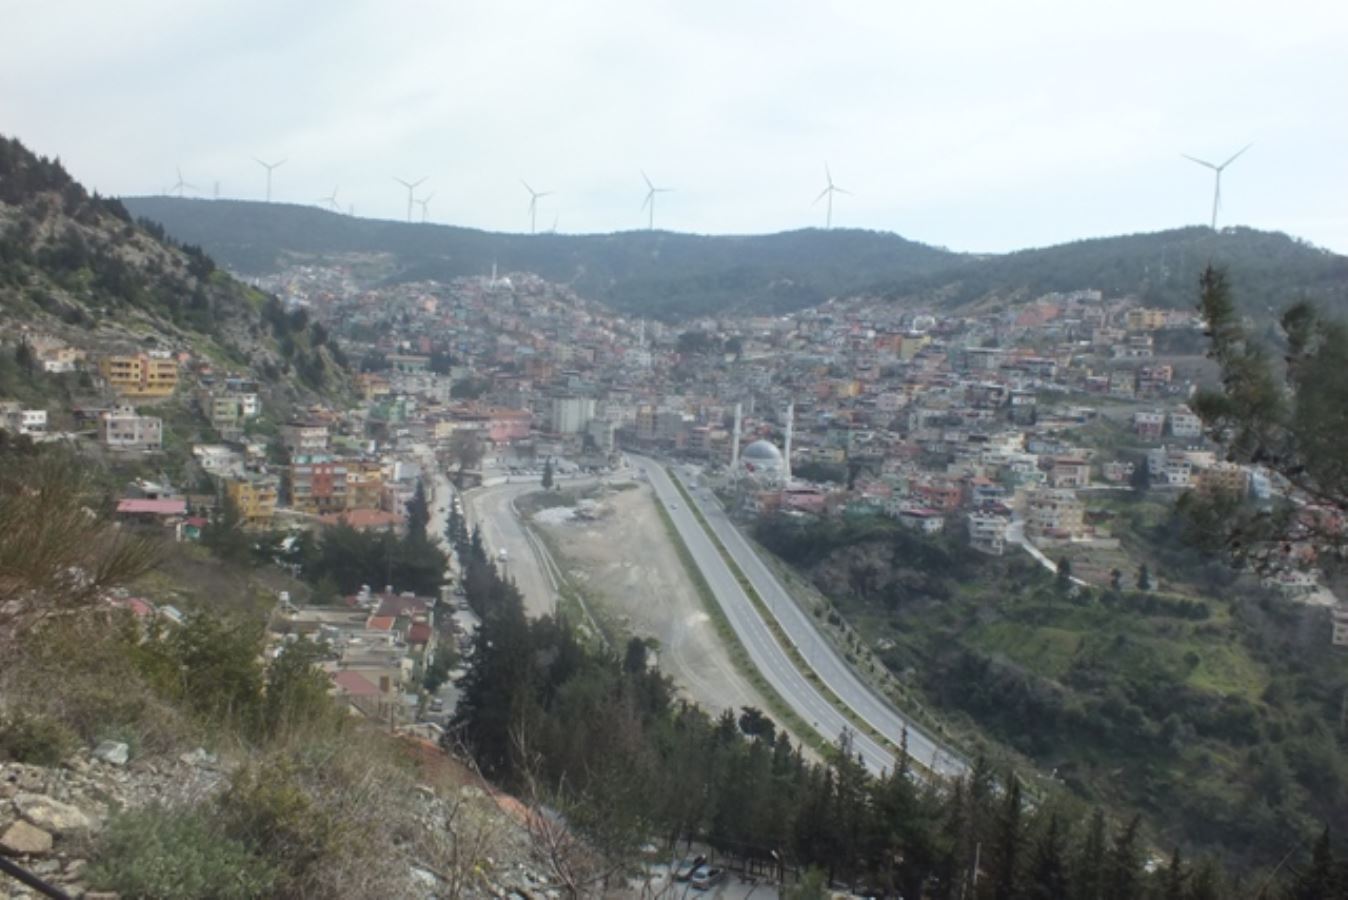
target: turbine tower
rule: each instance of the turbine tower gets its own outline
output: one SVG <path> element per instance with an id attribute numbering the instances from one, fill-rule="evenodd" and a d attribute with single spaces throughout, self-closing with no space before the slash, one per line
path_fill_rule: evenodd
<path id="1" fill-rule="evenodd" d="M 268 163 L 258 158 L 254 157 L 254 161 L 266 169 L 266 202 L 270 203 L 272 198 L 272 176 L 273 170 L 283 165 L 288 160 L 284 158 L 282 160 L 272 163 Z"/>
<path id="2" fill-rule="evenodd" d="M 831 229 L 833 195 L 836 193 L 851 195 L 851 192 L 835 185 L 831 177 L 831 172 L 826 162 L 826 177 L 827 185 L 816 198 L 814 202 L 816 204 L 822 199 L 827 198 L 826 229 Z"/>
<path id="3" fill-rule="evenodd" d="M 425 197 L 416 200 L 416 204 L 420 205 L 422 214 L 421 219 L 422 224 L 428 222 L 428 207 L 429 203 L 434 196 L 434 192 L 433 192 Z"/>
<path id="4" fill-rule="evenodd" d="M 176 169 L 177 175 L 177 182 L 170 188 L 170 192 L 176 191 L 179 198 L 184 197 L 184 189 L 191 189 L 196 190 L 195 185 L 185 182 L 182 175 L 180 167 Z"/>
<path id="5" fill-rule="evenodd" d="M 536 219 L 537 203 L 540 198 L 551 195 L 553 191 L 536 191 L 526 182 L 522 180 L 521 182 L 530 195 L 529 210 L 531 225 L 530 234 L 536 234 Z"/>
<path id="6" fill-rule="evenodd" d="M 653 230 L 656 195 L 659 193 L 672 192 L 673 188 L 656 187 L 643 170 L 641 174 L 648 188 L 648 191 L 642 206 L 643 211 L 649 207 L 648 230 Z"/>
<path id="7" fill-rule="evenodd" d="M 413 193 L 416 187 L 426 181 L 428 176 L 426 176 L 413 182 L 409 182 L 399 178 L 394 178 L 395 181 L 404 186 L 407 190 L 407 221 L 412 222 L 412 213 L 414 201 Z"/>
<path id="8" fill-rule="evenodd" d="M 341 207 L 337 200 L 339 187 L 335 186 L 333 192 L 329 195 L 325 197 L 316 199 L 315 203 L 324 204 L 335 211 L 341 213 Z"/>
<path id="9" fill-rule="evenodd" d="M 1224 170 L 1228 166 L 1251 147 L 1252 143 L 1247 145 L 1235 154 L 1219 165 L 1184 154 L 1180 155 L 1215 172 L 1215 185 L 1212 212 L 1211 226 L 1214 231 L 1217 229 L 1218 213 L 1220 207 L 1221 193 L 1221 177 Z"/>

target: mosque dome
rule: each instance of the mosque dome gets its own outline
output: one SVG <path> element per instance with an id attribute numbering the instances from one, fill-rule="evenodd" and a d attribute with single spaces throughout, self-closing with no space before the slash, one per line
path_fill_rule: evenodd
<path id="1" fill-rule="evenodd" d="M 750 444 L 742 450 L 741 458 L 758 466 L 781 466 L 783 462 L 782 454 L 778 447 L 766 440 L 759 440 Z"/>

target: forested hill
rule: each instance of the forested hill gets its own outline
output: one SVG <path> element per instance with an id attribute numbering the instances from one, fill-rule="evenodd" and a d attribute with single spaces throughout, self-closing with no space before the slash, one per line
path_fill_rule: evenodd
<path id="1" fill-rule="evenodd" d="M 173 240 L 154 222 L 136 222 L 121 202 L 89 193 L 55 160 L 34 155 L 18 141 L 0 136 L 0 334 L 13 339 L 26 331 L 55 335 L 74 347 L 95 353 L 154 348 L 189 352 L 225 370 L 256 377 L 273 401 L 296 402 L 343 393 L 349 384 L 340 351 L 328 344 L 326 332 L 302 313 L 287 313 L 278 301 L 229 277 L 200 246 Z"/>
<path id="2" fill-rule="evenodd" d="M 383 253 L 395 256 L 394 279 L 407 280 L 486 274 L 495 261 L 501 271 L 531 271 L 551 281 L 568 284 L 583 296 L 625 312 L 672 319 L 726 311 L 768 312 L 800 309 L 883 282 L 928 274 L 949 266 L 958 255 L 883 232 L 812 229 L 761 236 L 706 236 L 658 231 L 634 231 L 602 235 L 524 234 L 495 233 L 457 227 L 354 218 L 307 206 L 238 201 L 137 197 L 123 200 L 133 213 L 159 222 L 178 239 L 203 246 L 227 266 L 250 275 L 272 271 L 288 258 L 329 256 L 346 253 Z"/>
<path id="3" fill-rule="evenodd" d="M 1286 307 L 1293 299 L 1309 298 L 1342 315 L 1348 308 L 1348 258 L 1282 234 L 1237 227 L 1217 232 L 1203 226 L 1166 231 L 1086 240 L 1006 254 L 968 258 L 963 264 L 925 276 L 901 279 L 876 286 L 875 293 L 903 303 L 958 309 L 999 301 L 1030 299 L 1051 292 L 1096 288 L 1110 296 L 1135 295 L 1146 305 L 1175 308 L 1192 308 L 1201 271 L 1211 262 L 1228 270 L 1240 305 L 1248 312 L 1261 317 Z"/>
<path id="4" fill-rule="evenodd" d="M 1241 307 L 1262 317 L 1304 295 L 1340 313 L 1348 308 L 1348 259 L 1279 233 L 1236 228 L 1216 232 L 1202 227 L 1088 240 L 1000 255 L 955 253 L 882 232 L 813 229 L 760 236 L 707 236 L 641 231 L 602 235 L 502 234 L 455 227 L 360 219 L 305 206 L 143 196 L 124 200 L 133 213 L 162 223 L 175 238 L 203 246 L 228 266 L 249 274 L 269 272 L 289 260 L 314 260 L 352 254 L 386 254 L 393 265 L 386 277 L 399 281 L 486 273 L 495 261 L 503 271 L 528 270 L 624 312 L 674 320 L 721 312 L 785 312 L 813 306 L 832 297 L 865 294 L 913 306 L 957 310 L 1033 298 L 1048 292 L 1096 288 L 1112 296 L 1133 295 L 1154 306 L 1191 307 L 1200 270 L 1211 261 L 1229 268 Z"/>

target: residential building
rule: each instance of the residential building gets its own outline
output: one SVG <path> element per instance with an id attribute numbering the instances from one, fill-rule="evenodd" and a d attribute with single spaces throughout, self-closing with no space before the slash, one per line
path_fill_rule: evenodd
<path id="1" fill-rule="evenodd" d="M 927 534 L 939 533 L 944 528 L 944 519 L 940 511 L 924 508 L 914 508 L 910 507 L 898 511 L 896 518 L 899 524 L 907 528 Z"/>
<path id="2" fill-rule="evenodd" d="M 344 461 L 338 461 L 327 458 L 297 457 L 297 461 L 289 468 L 291 507 L 299 512 L 320 515 L 344 511 L 347 507 L 348 497 L 348 464 Z"/>
<path id="3" fill-rule="evenodd" d="M 968 514 L 967 523 L 970 544 L 973 548 L 982 552 L 1000 556 L 1004 553 L 1006 532 L 1009 524 L 1009 517 L 998 512 L 984 511 L 975 511 Z"/>
<path id="4" fill-rule="evenodd" d="M 551 398 L 550 423 L 552 432 L 559 434 L 580 434 L 595 416 L 595 399 L 591 397 L 565 396 Z"/>
<path id="5" fill-rule="evenodd" d="M 1025 533 L 1032 538 L 1075 539 L 1084 535 L 1084 507 L 1073 490 L 1047 488 L 1037 490 L 1029 495 L 1025 527 Z"/>
<path id="6" fill-rule="evenodd" d="M 110 387 L 122 396 L 137 398 L 158 398 L 172 396 L 178 384 L 178 363 L 171 355 L 162 350 L 132 355 L 119 355 L 104 357 L 100 362 L 100 372 Z"/>
<path id="7" fill-rule="evenodd" d="M 1172 436 L 1183 439 L 1193 439 L 1200 438 L 1203 433 L 1202 420 L 1185 406 L 1171 412 L 1169 416 L 1169 429 Z"/>
<path id="8" fill-rule="evenodd" d="M 1148 439 L 1158 439 L 1162 436 L 1166 417 L 1164 413 L 1159 411 L 1138 411 L 1133 414 L 1132 424 L 1134 432 L 1140 437 Z"/>
<path id="9" fill-rule="evenodd" d="M 1197 485 L 1199 490 L 1205 493 L 1230 495 L 1243 498 L 1249 491 L 1250 484 L 1249 471 L 1239 464 L 1228 462 L 1220 462 L 1199 471 L 1197 477 Z"/>
<path id="10" fill-rule="evenodd" d="M 129 451 L 157 451 L 162 449 L 163 430 L 161 418 L 140 415 L 132 407 L 124 406 L 103 413 L 99 422 L 99 439 L 107 449 Z"/>
<path id="11" fill-rule="evenodd" d="M 1140 331 L 1152 331 L 1166 327 L 1168 320 L 1167 311 L 1162 309 L 1140 308 L 1135 308 L 1127 311 L 1125 315 L 1125 324 L 1129 330 Z"/>
<path id="12" fill-rule="evenodd" d="M 278 498 L 278 483 L 275 477 L 265 476 L 232 478 L 225 482 L 226 493 L 235 506 L 240 517 L 247 526 L 264 528 L 269 526 L 273 520 Z"/>
<path id="13" fill-rule="evenodd" d="M 1340 602 L 1332 609 L 1332 643 L 1336 646 L 1343 646 L 1348 647 L 1348 605 Z"/>
<path id="14" fill-rule="evenodd" d="M 1090 480 L 1090 465 L 1087 460 L 1079 457 L 1058 457 L 1053 460 L 1049 474 L 1049 482 L 1052 487 L 1059 488 L 1081 488 L 1089 486 Z"/>
<path id="15" fill-rule="evenodd" d="M 14 433 L 25 435 L 40 435 L 47 433 L 48 423 L 48 412 L 44 409 L 29 409 L 16 402 L 4 404 L 0 411 L 0 427 Z"/>
<path id="16" fill-rule="evenodd" d="M 294 421 L 282 426 L 281 435 L 284 443 L 295 456 L 306 456 L 324 453 L 328 448 L 329 430 L 327 425 L 319 422 Z"/>

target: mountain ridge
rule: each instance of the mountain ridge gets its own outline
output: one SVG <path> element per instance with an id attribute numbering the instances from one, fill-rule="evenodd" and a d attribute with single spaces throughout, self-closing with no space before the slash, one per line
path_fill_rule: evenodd
<path id="1" fill-rule="evenodd" d="M 1348 308 L 1348 258 L 1284 234 L 1239 227 L 1217 231 L 1199 226 L 1138 234 L 1099 237 L 1002 254 L 954 252 L 886 232 L 807 229 L 764 235 L 706 235 L 637 231 L 590 235 L 505 234 L 451 226 L 359 219 L 308 206 L 164 197 L 127 197 L 124 202 L 138 215 L 160 222 L 178 238 L 205 246 L 226 264 L 244 273 L 261 274 L 287 262 L 329 260 L 344 254 L 381 253 L 391 258 L 387 281 L 436 280 L 488 272 L 494 263 L 506 270 L 529 270 L 625 313 L 674 320 L 729 313 L 785 313 L 814 306 L 834 298 L 865 295 L 911 306 L 957 311 L 1060 291 L 1095 288 L 1112 295 L 1130 295 L 1151 306 L 1191 306 L 1199 273 L 1210 262 L 1228 268 L 1245 311 L 1263 317 L 1294 299 L 1312 298 L 1340 315 Z"/>

